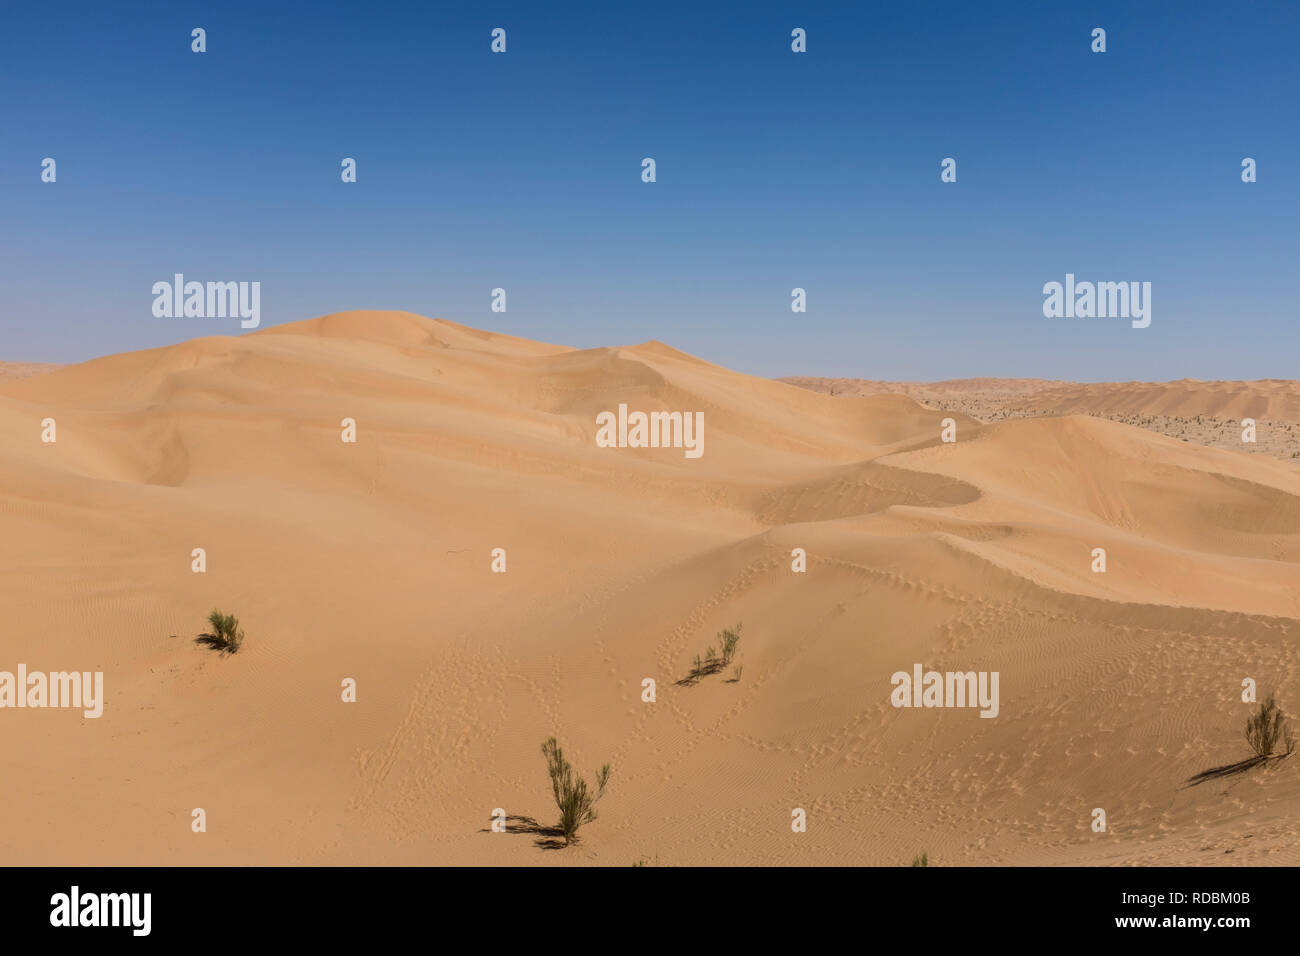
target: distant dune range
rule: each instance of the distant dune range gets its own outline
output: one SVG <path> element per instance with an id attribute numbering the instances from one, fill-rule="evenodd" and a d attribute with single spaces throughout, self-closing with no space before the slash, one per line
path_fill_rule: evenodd
<path id="1" fill-rule="evenodd" d="M 841 397 L 733 372 L 657 343 L 577 351 L 402 313 L 355 312 L 100 359 L 0 383 L 0 612 L 6 623 L 0 669 L 104 670 L 107 701 L 98 721 L 67 710 L 0 710 L 0 761 L 5 768 L 0 858 L 12 864 L 855 864 L 1000 864 L 1300 864 L 1300 761 L 1186 789 L 1189 776 L 1245 757 L 1243 677 L 1300 711 L 1300 471 L 1292 462 L 1194 443 L 1080 412 L 1296 421 L 1296 383 L 1250 383 L 1249 395 L 1215 383 L 1097 386 L 1045 383 L 1014 400 L 1053 412 L 986 422 L 923 391 Z M 548 852 L 527 832 L 488 833 L 494 808 L 549 823 L 556 816 L 539 745 L 554 733 L 584 776 L 612 762 L 610 790 L 579 846 Z M 890 707 L 890 674 L 913 667 L 1000 672 L 1000 715 Z M 634 409 L 704 411 L 706 450 L 597 448 L 594 416 L 622 403 Z M 743 621 L 741 680 L 674 685 L 721 628 Z M 213 607 L 237 614 L 248 636 L 238 655 L 223 656 L 193 644 Z M 958 442 L 940 443 L 940 419 L 956 419 Z M 1108 573 L 1090 572 L 1094 547 L 1108 550 Z M 358 443 L 340 442 L 341 419 L 356 419 Z M 507 549 L 508 573 L 489 572 L 495 547 Z M 808 573 L 791 573 L 794 547 L 807 549 Z M 57 420 L 58 443 L 39 441 L 45 417 Z M 807 833 L 790 832 L 794 807 L 808 811 Z M 357 680 L 357 703 L 340 702 L 342 679 Z M 1089 830 L 1095 807 L 1106 809 L 1109 833 Z M 193 548 L 206 548 L 208 572 L 191 573 Z M 207 811 L 207 833 L 190 832 L 194 807 Z M 657 702 L 640 701 L 644 677 L 657 680 Z"/>
<path id="2" fill-rule="evenodd" d="M 63 367 L 57 364 L 22 362 L 0 362 L 0 382 L 15 380 L 41 374 Z"/>
<path id="3" fill-rule="evenodd" d="M 1300 462 L 1300 382 L 1293 380 L 1215 381 L 1180 380 L 1172 382 L 1076 383 L 1034 379 L 973 378 L 928 383 L 892 382 L 858 379 L 787 377 L 779 380 L 821 393 L 839 396 L 864 396 L 876 394 L 904 394 L 928 406 L 962 412 L 986 423 L 1010 418 L 1086 414 L 1142 427 L 1187 441 Z M 1256 420 L 1256 443 L 1242 442 L 1242 419 Z"/>

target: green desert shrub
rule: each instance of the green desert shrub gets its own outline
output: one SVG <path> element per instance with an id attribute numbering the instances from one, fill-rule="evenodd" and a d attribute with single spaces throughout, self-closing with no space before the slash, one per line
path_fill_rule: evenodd
<path id="1" fill-rule="evenodd" d="M 914 867 L 928 867 L 928 854 L 925 852 L 914 857 L 911 866 Z"/>
<path id="2" fill-rule="evenodd" d="M 560 813 L 558 828 L 563 832 L 566 845 L 576 842 L 579 827 L 598 818 L 593 805 L 604 795 L 610 774 L 610 764 L 605 764 L 597 773 L 595 791 L 590 789 L 584 779 L 576 775 L 555 738 L 551 736 L 542 746 L 555 800 Z"/>
<path id="3" fill-rule="evenodd" d="M 722 645 L 722 665 L 726 666 L 730 664 L 735 656 L 735 652 L 740 640 L 742 625 L 738 623 L 734 628 L 725 629 L 718 634 Z"/>
<path id="4" fill-rule="evenodd" d="M 1264 758 L 1289 755 L 1294 752 L 1295 743 L 1289 723 L 1281 709 L 1277 704 L 1274 694 L 1270 694 L 1266 701 L 1261 703 L 1259 712 L 1249 718 L 1246 727 L 1246 739 L 1257 757 Z"/>
<path id="5" fill-rule="evenodd" d="M 738 624 L 733 628 L 727 628 L 718 633 L 721 650 L 710 644 L 703 656 L 697 654 L 693 661 L 691 671 L 687 677 L 677 683 L 692 684 L 705 677 L 720 672 L 732 663 L 740 640 L 742 624 Z"/>
<path id="6" fill-rule="evenodd" d="M 215 608 L 210 614 L 208 619 L 212 629 L 213 645 L 230 653 L 236 653 L 240 648 L 244 638 L 244 633 L 240 626 L 237 618 L 230 614 L 223 614 Z"/>

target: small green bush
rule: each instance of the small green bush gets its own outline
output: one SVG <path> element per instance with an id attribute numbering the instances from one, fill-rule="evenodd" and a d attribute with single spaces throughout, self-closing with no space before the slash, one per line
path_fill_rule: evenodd
<path id="1" fill-rule="evenodd" d="M 696 683 L 704 677 L 721 672 L 733 662 L 740 639 L 742 625 L 738 624 L 733 628 L 721 630 L 718 635 L 721 645 L 721 652 L 710 644 L 702 658 L 698 653 L 694 658 L 690 673 L 677 683 L 687 685 Z M 738 669 L 734 679 L 740 678 Z"/>
<path id="2" fill-rule="evenodd" d="M 574 773 L 571 765 L 564 756 L 555 737 L 551 737 L 542 745 L 555 800 L 561 815 L 558 829 L 562 831 L 566 846 L 577 841 L 579 827 L 595 820 L 597 816 L 594 805 L 604 795 L 610 775 L 610 764 L 605 764 L 596 775 L 596 790 L 592 792 L 585 781 Z"/>
<path id="3" fill-rule="evenodd" d="M 1295 751 L 1295 741 L 1287 719 L 1276 702 L 1275 695 L 1271 693 L 1265 702 L 1261 703 L 1259 712 L 1247 720 L 1246 739 L 1257 757 L 1268 758 L 1289 755 Z M 1284 751 L 1279 751 L 1279 743 L 1285 747 Z"/>
<path id="4" fill-rule="evenodd" d="M 719 635 L 722 645 L 722 666 L 728 666 L 732 661 L 741 636 L 742 624 L 738 623 L 735 628 L 724 629 Z"/>
<path id="5" fill-rule="evenodd" d="M 211 635 L 214 645 L 229 653 L 236 653 L 240 648 L 244 639 L 244 634 L 236 617 L 229 614 L 223 614 L 218 610 L 214 609 L 210 614 L 208 620 L 213 630 Z"/>

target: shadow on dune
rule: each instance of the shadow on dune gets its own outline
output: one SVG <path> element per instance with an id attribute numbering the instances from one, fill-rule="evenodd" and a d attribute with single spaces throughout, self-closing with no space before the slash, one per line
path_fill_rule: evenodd
<path id="1" fill-rule="evenodd" d="M 1209 780 L 1239 775 L 1257 766 L 1262 766 L 1290 757 L 1293 752 L 1279 753 L 1262 756 L 1256 756 L 1231 764 L 1213 768 L 1201 772 L 1188 779 L 1185 784 L 1185 788 L 1198 785 Z"/>
<path id="2" fill-rule="evenodd" d="M 512 816 L 508 815 L 506 819 L 506 832 L 510 833 L 535 835 L 539 838 L 534 841 L 534 845 L 543 850 L 557 850 L 566 848 L 563 829 L 553 826 L 545 826 L 530 816 L 516 815 Z M 480 832 L 493 832 L 490 827 L 480 830 Z"/>
<path id="3" fill-rule="evenodd" d="M 204 633 L 194 638 L 193 643 L 206 646 L 221 653 L 228 654 L 235 654 L 236 648 L 219 636 L 209 633 Z"/>
<path id="4" fill-rule="evenodd" d="M 1185 787 L 1195 786 L 1210 780 L 1234 776 L 1244 773 L 1256 766 L 1267 763 L 1268 757 L 1256 756 L 1232 764 L 1224 765 L 1203 771 L 1189 778 L 1185 783 Z"/>

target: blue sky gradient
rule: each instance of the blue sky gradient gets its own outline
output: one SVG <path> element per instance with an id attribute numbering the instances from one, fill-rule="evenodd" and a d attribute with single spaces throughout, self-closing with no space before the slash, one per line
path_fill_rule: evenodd
<path id="1" fill-rule="evenodd" d="M 990 375 L 1090 380 L 1297 377 L 1300 261 L 1299 3 L 653 3 L 644 4 L 434 3 L 78 3 L 0 8 L 0 237 L 0 360 L 69 361 L 240 330 L 237 319 L 154 318 L 151 285 L 181 271 L 188 279 L 261 281 L 263 327 L 351 308 L 404 309 L 536 339 L 584 347 L 657 339 L 741 371 L 908 380 Z M 1042 286 L 1070 272 L 1082 280 L 1152 282 L 1153 323 L 1140 331 L 1121 319 L 1044 319 Z M 490 289 L 507 289 L 509 312 L 490 312 Z M 342 157 L 357 158 L 358 183 L 340 182 Z M 940 183 L 940 160 L 957 158 L 958 182 Z M 490 30 L 507 29 L 508 53 L 490 53 Z M 790 52 L 790 29 L 807 29 L 808 53 Z M 206 28 L 208 52 L 190 53 L 190 29 Z M 790 312 L 792 287 L 807 289 L 808 313 Z M 1241 183 L 1240 161 L 1256 158 L 1259 182 Z M 642 157 L 656 158 L 658 182 L 640 182 Z M 58 160 L 58 182 L 40 182 L 43 157 Z M 1090 31 L 1106 28 L 1108 52 L 1090 52 Z"/>

